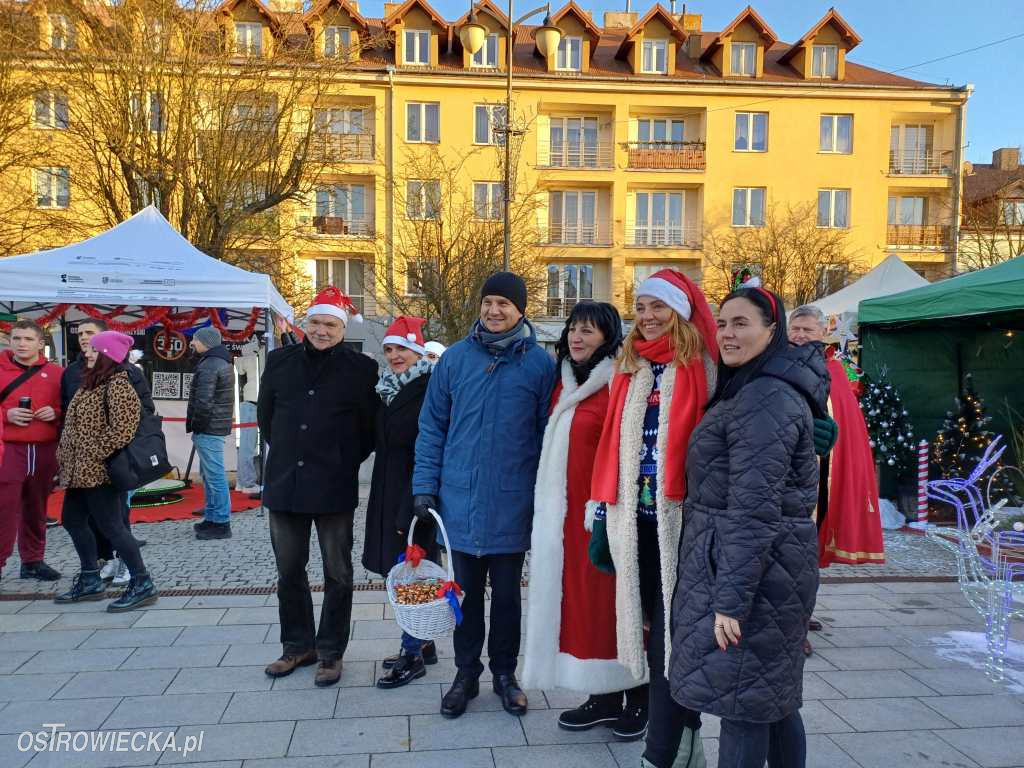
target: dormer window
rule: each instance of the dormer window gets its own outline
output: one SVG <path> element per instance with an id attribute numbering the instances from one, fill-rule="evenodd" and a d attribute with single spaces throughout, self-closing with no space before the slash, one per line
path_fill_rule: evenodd
<path id="1" fill-rule="evenodd" d="M 582 37 L 563 37 L 560 42 L 557 53 L 556 65 L 556 69 L 566 71 L 581 71 L 582 51 Z"/>
<path id="2" fill-rule="evenodd" d="M 835 79 L 838 75 L 838 46 L 834 45 L 812 45 L 812 76 L 818 78 L 830 78 Z"/>
<path id="3" fill-rule="evenodd" d="M 425 66 L 430 64 L 430 52 L 431 34 L 429 30 L 404 30 L 404 63 L 408 65 L 421 65 Z"/>
<path id="4" fill-rule="evenodd" d="M 73 50 L 75 47 L 75 29 L 69 18 L 61 14 L 51 14 L 49 17 L 51 34 L 50 39 L 50 47 L 54 50 Z"/>
<path id="5" fill-rule="evenodd" d="M 472 66 L 479 68 L 498 68 L 498 34 L 488 34 L 484 45 L 472 58 Z"/>
<path id="6" fill-rule="evenodd" d="M 346 55 L 351 45 L 351 30 L 349 27 L 329 26 L 324 29 L 324 55 L 327 57 L 336 57 Z"/>
<path id="7" fill-rule="evenodd" d="M 741 43 L 733 42 L 731 45 L 731 74 L 735 75 L 750 76 L 754 76 L 756 69 L 757 47 L 755 43 Z"/>
<path id="8" fill-rule="evenodd" d="M 257 57 L 262 56 L 262 32 L 263 28 L 261 24 L 250 22 L 235 22 L 235 53 L 240 56 Z"/>
<path id="9" fill-rule="evenodd" d="M 656 74 L 667 74 L 667 60 L 668 40 L 646 40 L 643 42 L 642 55 L 642 72 Z"/>

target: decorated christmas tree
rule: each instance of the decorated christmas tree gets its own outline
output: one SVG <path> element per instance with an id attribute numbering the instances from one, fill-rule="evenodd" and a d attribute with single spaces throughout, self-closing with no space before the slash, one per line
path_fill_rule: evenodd
<path id="1" fill-rule="evenodd" d="M 862 381 L 864 386 L 861 404 L 876 462 L 891 469 L 899 479 L 906 479 L 915 465 L 915 452 L 916 448 L 913 429 L 899 393 L 888 377 L 887 372 L 883 367 L 876 380 L 864 374 Z"/>
<path id="2" fill-rule="evenodd" d="M 964 377 L 963 395 L 955 400 L 957 407 L 955 411 L 948 411 L 942 427 L 933 442 L 932 457 L 943 479 L 968 477 L 989 445 L 998 435 L 987 428 L 991 423 L 991 417 L 986 415 L 983 402 L 976 393 L 972 375 L 968 374 Z M 1001 471 L 992 483 L 990 497 L 993 502 L 1003 498 L 1015 499 L 1014 489 L 1008 473 Z M 988 487 L 989 477 L 1003 466 L 998 462 L 978 482 L 979 489 L 985 494 Z"/>

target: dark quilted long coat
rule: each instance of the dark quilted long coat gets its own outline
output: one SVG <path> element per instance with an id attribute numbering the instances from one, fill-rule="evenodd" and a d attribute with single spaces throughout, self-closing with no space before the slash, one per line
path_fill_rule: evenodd
<path id="1" fill-rule="evenodd" d="M 802 648 L 818 585 L 817 530 L 812 516 L 817 497 L 818 463 L 814 452 L 812 414 L 821 417 L 827 409 L 828 375 L 819 344 L 792 347 L 769 361 L 759 374 L 730 399 L 719 401 L 709 410 L 692 435 L 688 449 L 684 533 L 680 547 L 678 578 L 672 609 L 672 649 L 670 673 L 671 694 L 682 706 L 730 719 L 768 723 L 778 721 L 801 706 L 804 657 Z M 740 621 L 741 642 L 722 653 L 715 642 L 713 628 L 715 611 Z"/>

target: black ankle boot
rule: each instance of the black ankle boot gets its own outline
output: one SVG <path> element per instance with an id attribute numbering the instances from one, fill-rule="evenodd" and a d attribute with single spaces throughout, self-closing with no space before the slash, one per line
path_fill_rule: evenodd
<path id="1" fill-rule="evenodd" d="M 423 657 L 418 654 L 413 655 L 402 653 L 399 658 L 398 662 L 388 669 L 385 675 L 379 678 L 376 683 L 376 687 L 383 689 L 391 689 L 405 686 L 414 680 L 425 676 L 426 672 Z"/>
<path id="2" fill-rule="evenodd" d="M 492 683 L 494 692 L 500 696 L 502 700 L 503 707 L 509 714 L 522 715 L 526 713 L 528 705 L 527 696 L 520 686 L 514 674 L 494 675 Z"/>
<path id="3" fill-rule="evenodd" d="M 422 646 L 421 653 L 424 664 L 429 665 L 437 664 L 438 658 L 435 641 L 425 641 Z M 403 654 L 400 653 L 383 659 L 381 665 L 382 669 L 387 670 L 395 666 Z"/>
<path id="4" fill-rule="evenodd" d="M 126 590 L 122 595 L 107 606 L 108 612 L 124 612 L 155 603 L 158 596 L 154 583 L 147 572 L 137 576 L 133 574 Z"/>
<path id="5" fill-rule="evenodd" d="M 622 699 L 622 692 L 606 694 L 591 695 L 585 703 L 575 709 L 569 710 L 561 713 L 558 719 L 558 726 L 564 730 L 577 731 L 588 730 L 599 725 L 609 725 L 615 723 L 623 712 Z"/>
<path id="6" fill-rule="evenodd" d="M 58 604 L 71 603 L 82 601 L 97 601 L 105 598 L 106 586 L 100 578 L 100 570 L 81 571 L 74 579 L 71 589 L 55 597 L 54 602 Z"/>
<path id="7" fill-rule="evenodd" d="M 477 677 L 463 671 L 459 671 L 450 689 L 443 697 L 441 707 L 441 714 L 447 718 L 456 718 L 462 715 L 465 711 L 469 700 L 479 695 L 479 681 Z"/>

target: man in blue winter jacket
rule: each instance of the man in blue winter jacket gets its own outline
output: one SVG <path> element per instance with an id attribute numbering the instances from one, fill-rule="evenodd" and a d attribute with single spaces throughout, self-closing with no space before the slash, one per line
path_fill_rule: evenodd
<path id="1" fill-rule="evenodd" d="M 464 713 L 468 700 L 478 695 L 485 627 L 484 592 L 489 575 L 491 587 L 491 620 L 488 647 L 494 692 L 500 696 L 505 710 L 519 716 L 527 711 L 527 698 L 515 678 L 521 631 L 520 585 L 525 554 L 530 545 L 534 484 L 555 374 L 554 360 L 538 345 L 532 325 L 524 318 L 528 290 L 521 276 L 501 271 L 489 277 L 482 288 L 480 317 L 466 338 L 451 346 L 440 360 L 430 382 L 420 416 L 413 478 L 414 512 L 422 519 L 432 507 L 440 512 L 449 536 L 455 579 L 464 591 L 463 620 L 453 633 L 457 677 L 442 700 L 441 714 L 452 719 Z"/>

